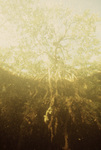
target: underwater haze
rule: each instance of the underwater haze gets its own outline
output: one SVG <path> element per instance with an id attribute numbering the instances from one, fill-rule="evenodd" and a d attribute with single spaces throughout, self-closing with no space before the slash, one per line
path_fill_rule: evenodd
<path id="1" fill-rule="evenodd" d="M 101 150 L 101 36 L 100 32 L 101 28 L 101 18 L 100 1 L 97 0 L 92 2 L 91 0 L 86 1 L 82 0 L 72 1 L 61 0 L 57 1 L 35 0 L 26 1 L 6 0 L 4 1 L 0 0 L 0 150 Z"/>

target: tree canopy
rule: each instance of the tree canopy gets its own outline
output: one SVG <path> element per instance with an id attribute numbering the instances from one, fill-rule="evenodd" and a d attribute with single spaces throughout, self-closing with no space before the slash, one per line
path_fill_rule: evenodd
<path id="1" fill-rule="evenodd" d="M 0 53 L 1 57 L 1 66 L 6 67 L 13 72 L 20 74 L 27 74 L 27 75 L 41 78 L 48 73 L 49 67 L 53 79 L 56 73 L 58 78 L 64 78 L 71 79 L 76 78 L 78 74 L 85 75 L 90 75 L 92 68 L 95 72 L 99 70 L 99 68 L 101 57 L 100 53 L 101 51 L 101 46 L 100 39 L 97 39 L 96 34 L 97 22 L 101 21 L 97 15 L 92 13 L 88 10 L 84 11 L 81 15 L 74 12 L 68 8 L 58 4 L 54 5 L 54 7 L 48 6 L 39 5 L 38 1 L 23 2 L 23 0 L 19 2 L 13 1 L 14 2 L 6 1 L 2 1 L 1 6 L 1 15 L 0 17 L 3 21 L 1 27 L 2 36 L 1 43 L 2 41 Z"/>

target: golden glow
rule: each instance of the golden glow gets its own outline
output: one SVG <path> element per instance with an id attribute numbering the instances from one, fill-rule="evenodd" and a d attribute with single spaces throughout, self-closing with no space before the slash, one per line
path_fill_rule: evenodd
<path id="1" fill-rule="evenodd" d="M 24 6 L 17 8 L 15 6 L 15 13 L 12 7 L 9 11 L 12 11 L 8 16 L 8 10 L 7 11 L 5 6 L 4 10 L 6 11 L 1 11 L 0 18 L 0 51 L 1 61 L 0 59 L 1 65 L 7 66 L 4 64 L 7 64 L 13 72 L 20 72 L 23 74 L 30 72 L 33 74 L 31 66 L 32 67 L 38 70 L 40 66 L 47 68 L 51 66 L 55 66 L 55 53 L 57 45 L 53 43 L 58 43 L 57 57 L 59 61 L 64 59 L 65 65 L 73 67 L 76 69 L 80 69 L 84 65 L 80 62 L 84 61 L 90 63 L 96 62 L 100 61 L 100 56 L 92 54 L 87 52 L 91 47 L 89 47 L 89 41 L 91 42 L 91 39 L 88 38 L 91 32 L 95 31 L 95 27 L 90 26 L 92 20 L 90 21 L 91 16 L 86 19 L 82 21 L 82 17 L 85 17 L 81 14 L 76 14 L 77 10 L 77 6 L 73 0 L 67 2 L 66 0 L 62 1 L 56 1 L 52 0 L 50 1 L 40 0 L 40 3 L 38 3 L 35 8 L 35 4 L 30 4 L 29 7 L 36 12 L 35 14 L 29 11 L 27 12 L 26 8 L 23 8 Z M 101 24 L 99 22 L 96 26 L 96 31 L 91 35 L 97 37 L 101 42 L 101 36 L 100 32 L 101 28 Z M 84 4 L 84 8 L 79 0 L 78 0 L 80 7 L 79 11 L 86 9 Z M 75 9 L 75 12 L 68 9 L 62 9 L 68 7 L 69 5 L 71 9 Z M 94 44 L 96 45 L 97 41 L 96 40 L 91 43 L 92 48 Z M 11 14 L 16 13 L 15 17 Z M 43 15 L 41 12 L 43 8 Z M 21 10 L 21 15 L 19 11 L 19 10 Z M 77 22 L 83 22 L 80 24 Z M 61 40 L 62 36 L 64 38 Z M 96 52 L 96 48 L 94 46 L 95 50 Z M 36 65 L 33 67 L 34 63 Z M 76 19 L 77 25 L 75 22 Z M 60 40 L 60 43 L 57 42 Z M 100 45 L 99 43 L 98 41 L 98 45 Z"/>

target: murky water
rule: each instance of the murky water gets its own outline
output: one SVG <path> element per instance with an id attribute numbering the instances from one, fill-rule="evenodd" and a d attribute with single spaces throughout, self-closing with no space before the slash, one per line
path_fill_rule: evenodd
<path id="1" fill-rule="evenodd" d="M 53 98 L 54 102 L 50 98 L 51 96 L 49 92 L 49 88 L 47 82 L 43 81 L 36 81 L 32 79 L 28 79 L 16 76 L 4 70 L 0 69 L 0 149 L 3 150 L 47 150 L 60 150 L 64 149 L 67 150 L 71 149 L 72 150 L 101 150 L 101 141 L 100 143 L 101 135 L 101 97 L 100 93 L 101 87 L 100 88 L 101 78 L 100 73 L 87 78 L 83 80 L 76 81 L 75 83 L 68 81 L 58 81 L 57 88 L 58 92 L 57 96 L 54 90 Z M 44 118 L 45 114 L 48 120 L 45 123 Z"/>

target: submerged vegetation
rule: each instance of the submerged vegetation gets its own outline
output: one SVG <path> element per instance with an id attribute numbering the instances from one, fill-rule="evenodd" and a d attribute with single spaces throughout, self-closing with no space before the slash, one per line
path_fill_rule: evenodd
<path id="1" fill-rule="evenodd" d="M 40 80 L 26 79 L 26 78 L 13 75 L 10 73 L 1 69 L 0 70 L 0 81 L 1 85 L 0 94 L 0 130 L 1 136 L 0 134 L 1 140 L 0 145 L 1 149 L 18 149 L 16 150 L 23 149 L 34 149 L 32 148 L 39 149 L 43 148 L 46 149 L 68 149 L 70 148 L 74 150 L 83 148 L 84 150 L 87 148 L 100 149 L 101 145 L 100 146 L 101 130 L 101 97 L 100 93 L 101 74 L 97 74 L 84 78 L 84 80 L 79 79 L 73 82 L 65 80 L 58 80 L 57 85 L 57 89 L 58 93 L 56 94 L 55 87 L 56 86 L 52 87 L 53 95 L 51 96 L 48 82 L 46 80 L 38 81 Z M 56 84 L 52 81 L 53 85 Z"/>
<path id="2" fill-rule="evenodd" d="M 53 6 L 46 3 L 43 5 L 36 1 L 12 1 L 14 2 L 8 1 L 2 1 L 1 6 L 1 15 L 0 17 L 3 21 L 3 26 L 1 26 L 2 36 L 6 36 L 7 45 L 1 41 L 0 50 L 0 125 L 1 141 L 0 146 L 2 150 L 8 149 L 23 150 L 31 149 L 39 150 L 42 148 L 48 150 L 57 150 L 61 149 L 68 150 L 77 150 L 81 149 L 83 150 L 91 148 L 92 150 L 101 149 L 100 141 L 101 135 L 101 41 L 97 37 L 96 29 L 101 19 L 96 15 L 87 10 L 80 14 L 75 13 L 65 6 L 57 4 Z M 9 35 L 12 30 L 12 34 L 10 37 Z M 9 144 L 6 142 L 9 138 Z M 98 141 L 98 145 L 94 144 Z M 89 143 L 88 146 L 85 140 Z"/>

